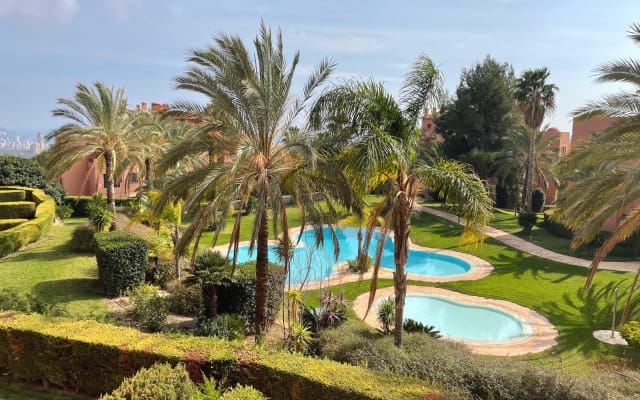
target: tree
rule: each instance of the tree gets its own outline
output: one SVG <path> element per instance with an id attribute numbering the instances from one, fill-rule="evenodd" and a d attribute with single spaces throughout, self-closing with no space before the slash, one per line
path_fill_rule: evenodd
<path id="1" fill-rule="evenodd" d="M 315 227 L 318 241 L 324 240 L 322 225 L 336 219 L 335 197 L 348 188 L 337 175 L 324 175 L 320 170 L 322 162 L 313 146 L 312 139 L 304 129 L 292 129 L 294 123 L 312 97 L 315 90 L 325 82 L 335 65 L 326 60 L 322 61 L 305 82 L 301 97 L 291 96 L 293 79 L 299 59 L 299 53 L 295 53 L 291 62 L 287 64 L 280 31 L 275 36 L 263 22 L 259 34 L 254 41 L 254 55 L 249 51 L 239 37 L 220 33 L 214 40 L 214 45 L 204 49 L 190 51 L 189 59 L 194 65 L 183 75 L 175 79 L 177 87 L 205 95 L 210 103 L 205 107 L 187 102 L 178 103 L 175 108 L 198 127 L 198 134 L 188 138 L 191 145 L 178 145 L 165 156 L 167 160 L 179 160 L 185 157 L 205 156 L 209 161 L 170 180 L 164 190 L 158 205 L 186 194 L 185 209 L 196 212 L 196 217 L 184 233 L 176 249 L 179 253 L 193 240 L 199 238 L 205 228 L 215 221 L 217 237 L 230 213 L 231 203 L 238 200 L 244 206 L 252 194 L 256 199 L 256 216 L 251 233 L 249 251 L 257 250 L 256 267 L 256 341 L 262 342 L 266 328 L 267 276 L 269 228 L 269 209 L 275 236 L 282 234 L 284 260 L 289 259 L 289 228 L 283 193 L 292 193 L 303 214 L 302 228 L 309 223 Z M 242 213 L 236 213 L 229 245 L 235 263 L 240 235 Z M 325 200 L 324 208 L 314 201 L 314 192 Z"/>
<path id="2" fill-rule="evenodd" d="M 547 83 L 551 72 L 545 67 L 536 69 L 524 71 L 520 78 L 516 80 L 516 100 L 521 111 L 526 125 L 530 129 L 529 139 L 530 143 L 529 150 L 526 160 L 525 176 L 522 199 L 524 208 L 528 212 L 532 212 L 532 205 L 531 198 L 533 190 L 533 184 L 535 169 L 535 145 L 537 134 L 546 115 L 555 109 L 555 95 L 558 89 L 556 85 Z"/>
<path id="3" fill-rule="evenodd" d="M 640 170 L 637 163 L 640 158 L 640 98 L 637 94 L 640 90 L 640 60 L 628 59 L 619 59 L 597 67 L 595 82 L 600 83 L 614 82 L 632 85 L 632 90 L 616 93 L 588 103 L 574 112 L 575 119 L 585 119 L 603 117 L 612 118 L 614 122 L 607 130 L 585 141 L 582 146 L 574 149 L 567 157 L 563 157 L 556 168 L 561 177 L 573 177 L 574 184 L 562 191 L 557 203 L 559 207 L 558 217 L 574 232 L 571 248 L 575 249 L 592 241 L 597 236 L 605 222 L 612 217 L 622 217 L 615 230 L 596 251 L 585 285 L 585 292 L 589 289 L 599 264 L 616 245 L 640 230 L 640 209 L 637 205 L 640 200 Z M 630 36 L 635 43 L 640 45 L 640 24 L 633 24 L 629 32 Z M 625 309 L 625 320 L 629 313 L 630 300 Z"/>
<path id="4" fill-rule="evenodd" d="M 513 68 L 507 63 L 499 63 L 488 55 L 483 61 L 475 64 L 470 68 L 462 71 L 455 98 L 445 103 L 435 120 L 438 131 L 444 137 L 443 152 L 445 156 L 471 164 L 479 175 L 484 178 L 493 176 L 497 164 L 495 159 L 496 153 L 502 149 L 505 137 L 517 124 L 517 110 L 515 106 L 513 89 L 515 82 Z"/>
<path id="5" fill-rule="evenodd" d="M 196 258 L 194 271 L 192 275 L 186 278 L 184 282 L 187 286 L 193 286 L 198 285 L 201 287 L 204 304 L 204 313 L 206 318 L 215 318 L 217 315 L 217 305 L 218 303 L 216 285 L 225 285 L 231 283 L 231 280 L 227 274 L 228 259 L 218 252 L 209 250 L 199 254 Z"/>
<path id="6" fill-rule="evenodd" d="M 441 91 L 441 75 L 427 55 L 421 55 L 406 78 L 402 89 L 400 105 L 379 83 L 371 81 L 349 81 L 324 93 L 313 109 L 311 117 L 316 129 L 322 132 L 328 141 L 341 148 L 342 152 L 336 163 L 342 165 L 352 182 L 355 192 L 364 195 L 380 183 L 385 187 L 384 200 L 370 213 L 367 231 L 363 247 L 368 248 L 378 217 L 385 215 L 374 266 L 369 309 L 374 301 L 384 241 L 392 229 L 394 236 L 395 345 L 403 345 L 403 321 L 407 282 L 406 266 L 408 251 L 411 216 L 417 196 L 424 189 L 438 190 L 449 202 L 457 204 L 465 221 L 464 242 L 477 240 L 490 217 L 492 208 L 491 202 L 481 181 L 467 166 L 455 161 L 439 160 L 431 164 L 415 161 L 420 132 L 416 127 L 417 120 L 424 106 L 437 100 Z"/>
<path id="7" fill-rule="evenodd" d="M 140 129 L 146 129 L 145 125 L 141 123 L 144 113 L 131 111 L 127 108 L 127 101 L 124 88 L 115 89 L 97 81 L 91 88 L 81 84 L 77 84 L 74 99 L 59 98 L 58 103 L 61 107 L 53 110 L 53 116 L 66 118 L 69 122 L 49 134 L 47 138 L 56 140 L 48 152 L 47 171 L 50 177 L 57 177 L 77 163 L 89 156 L 95 156 L 97 161 L 94 165 L 104 166 L 106 178 L 107 203 L 115 216 L 114 180 L 117 176 L 118 162 L 134 155 L 138 146 L 137 135 Z M 110 230 L 116 230 L 115 219 Z"/>

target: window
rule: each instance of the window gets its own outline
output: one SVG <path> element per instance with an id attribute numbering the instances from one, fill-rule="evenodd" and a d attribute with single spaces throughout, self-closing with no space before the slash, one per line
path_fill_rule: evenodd
<path id="1" fill-rule="evenodd" d="M 432 124 L 430 123 L 427 124 L 427 129 L 431 129 L 432 128 Z"/>
<path id="2" fill-rule="evenodd" d="M 566 150 L 567 150 L 566 146 L 562 146 L 561 148 L 560 155 L 562 155 L 562 156 L 566 154 Z"/>
<path id="3" fill-rule="evenodd" d="M 138 181 L 138 177 L 137 173 L 134 172 L 129 174 L 130 175 L 129 180 L 132 183 L 137 183 Z"/>
<path id="4" fill-rule="evenodd" d="M 107 175 L 105 174 L 103 174 L 103 187 L 107 188 Z M 120 187 L 120 181 L 114 181 L 114 187 Z"/>

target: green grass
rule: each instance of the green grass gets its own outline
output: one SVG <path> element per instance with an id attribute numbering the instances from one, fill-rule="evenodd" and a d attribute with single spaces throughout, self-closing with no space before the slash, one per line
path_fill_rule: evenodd
<path id="1" fill-rule="evenodd" d="M 90 398 L 68 393 L 54 390 L 50 390 L 21 383 L 11 382 L 4 378 L 0 378 L 0 399 L 5 400 L 76 400 L 88 399 Z"/>
<path id="2" fill-rule="evenodd" d="M 66 247 L 74 228 L 86 220 L 82 219 L 69 219 L 63 226 L 55 226 L 40 240 L 24 249 L 10 255 L 0 260 L 0 289 L 11 288 L 21 293 L 31 293 L 44 302 L 50 304 L 56 304 L 68 313 L 75 316 L 101 318 L 107 315 L 107 308 L 102 289 L 97 278 L 97 270 L 95 257 L 91 254 L 75 254 Z"/>
<path id="3" fill-rule="evenodd" d="M 585 295 L 582 291 L 587 269 L 546 260 L 513 249 L 493 240 L 488 240 L 478 247 L 459 247 L 460 226 L 423 212 L 415 216 L 412 222 L 411 238 L 415 243 L 429 247 L 449 249 L 473 254 L 490 262 L 496 268 L 491 275 L 480 280 L 430 284 L 419 282 L 409 282 L 413 285 L 429 285 L 442 287 L 473 295 L 508 300 L 535 310 L 549 319 L 559 332 L 558 345 L 550 351 L 522 357 L 530 362 L 560 368 L 569 373 L 582 374 L 588 372 L 596 360 L 627 360 L 636 367 L 640 365 L 640 351 L 620 346 L 612 346 L 599 342 L 592 337 L 592 332 L 597 329 L 606 329 L 611 324 L 611 307 L 614 288 L 619 287 L 619 318 L 634 274 L 600 270 L 596 276 L 593 288 Z M 370 280 L 341 285 L 336 291 L 342 290 L 348 300 L 352 300 L 369 290 Z M 310 291 L 305 294 L 313 306 L 317 303 L 318 291 Z M 380 280 L 378 288 L 392 286 L 392 280 Z M 634 304 L 636 309 L 639 302 L 636 298 Z"/>

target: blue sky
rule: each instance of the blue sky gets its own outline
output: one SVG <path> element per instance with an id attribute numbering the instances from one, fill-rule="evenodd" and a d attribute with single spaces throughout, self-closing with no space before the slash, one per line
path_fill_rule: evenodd
<path id="1" fill-rule="evenodd" d="M 189 93 L 174 90 L 172 80 L 186 69 L 185 55 L 188 49 L 205 47 L 217 32 L 235 33 L 248 41 L 255 36 L 261 19 L 283 31 L 286 50 L 301 52 L 300 75 L 305 74 L 323 57 L 329 57 L 339 64 L 334 80 L 353 77 L 372 77 L 384 81 L 389 91 L 395 94 L 409 66 L 422 51 L 429 55 L 443 70 L 446 88 L 452 93 L 458 84 L 461 71 L 489 54 L 498 60 L 512 63 L 517 74 L 528 68 L 546 66 L 551 70 L 551 81 L 559 87 L 558 108 L 550 122 L 565 131 L 571 128 L 570 112 L 588 100 L 621 88 L 592 84 L 593 70 L 597 65 L 619 57 L 639 57 L 640 52 L 626 36 L 629 24 L 640 21 L 640 0 L 617 0 L 605 5 L 602 1 L 542 0 L 422 1 L 290 1 L 48 0 L 0 0 L 0 126 L 22 132 L 47 131 L 65 122 L 50 116 L 58 97 L 71 97 L 78 82 L 90 83 L 99 80 L 111 85 L 125 86 L 132 106 L 140 102 L 170 102 L 183 98 L 198 99 Z"/>

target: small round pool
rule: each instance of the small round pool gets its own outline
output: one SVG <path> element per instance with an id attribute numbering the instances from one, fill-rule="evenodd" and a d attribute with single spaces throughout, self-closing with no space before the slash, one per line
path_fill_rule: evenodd
<path id="1" fill-rule="evenodd" d="M 415 294 L 410 294 L 406 296 L 405 309 L 405 318 L 415 320 L 427 325 L 432 325 L 439 331 L 441 335 L 453 338 L 472 341 L 504 341 L 524 336 L 524 328 L 522 323 L 513 316 L 496 308 L 479 306 L 451 301 L 438 296 Z"/>
<path id="2" fill-rule="evenodd" d="M 355 259 L 357 255 L 358 244 L 356 228 L 344 228 L 336 229 L 340 252 L 337 261 L 334 257 L 334 247 L 329 228 L 324 227 L 324 242 L 322 246 L 316 248 L 315 233 L 313 229 L 305 230 L 300 239 L 300 244 L 295 248 L 291 268 L 291 283 L 311 282 L 319 281 L 328 277 L 333 273 L 335 264 Z M 466 274 L 471 268 L 469 263 L 457 257 L 418 250 L 410 249 L 406 267 L 407 273 L 426 276 L 448 276 Z M 388 269 L 395 269 L 393 241 L 387 236 L 384 245 L 383 254 L 381 260 L 381 267 Z M 239 246 L 237 261 L 241 263 L 255 260 L 257 255 L 256 249 L 250 256 L 248 250 L 250 246 Z M 379 232 L 375 231 L 368 250 L 369 255 L 374 259 L 379 236 Z M 275 246 L 269 245 L 269 261 L 278 262 L 278 258 L 275 252 Z"/>

